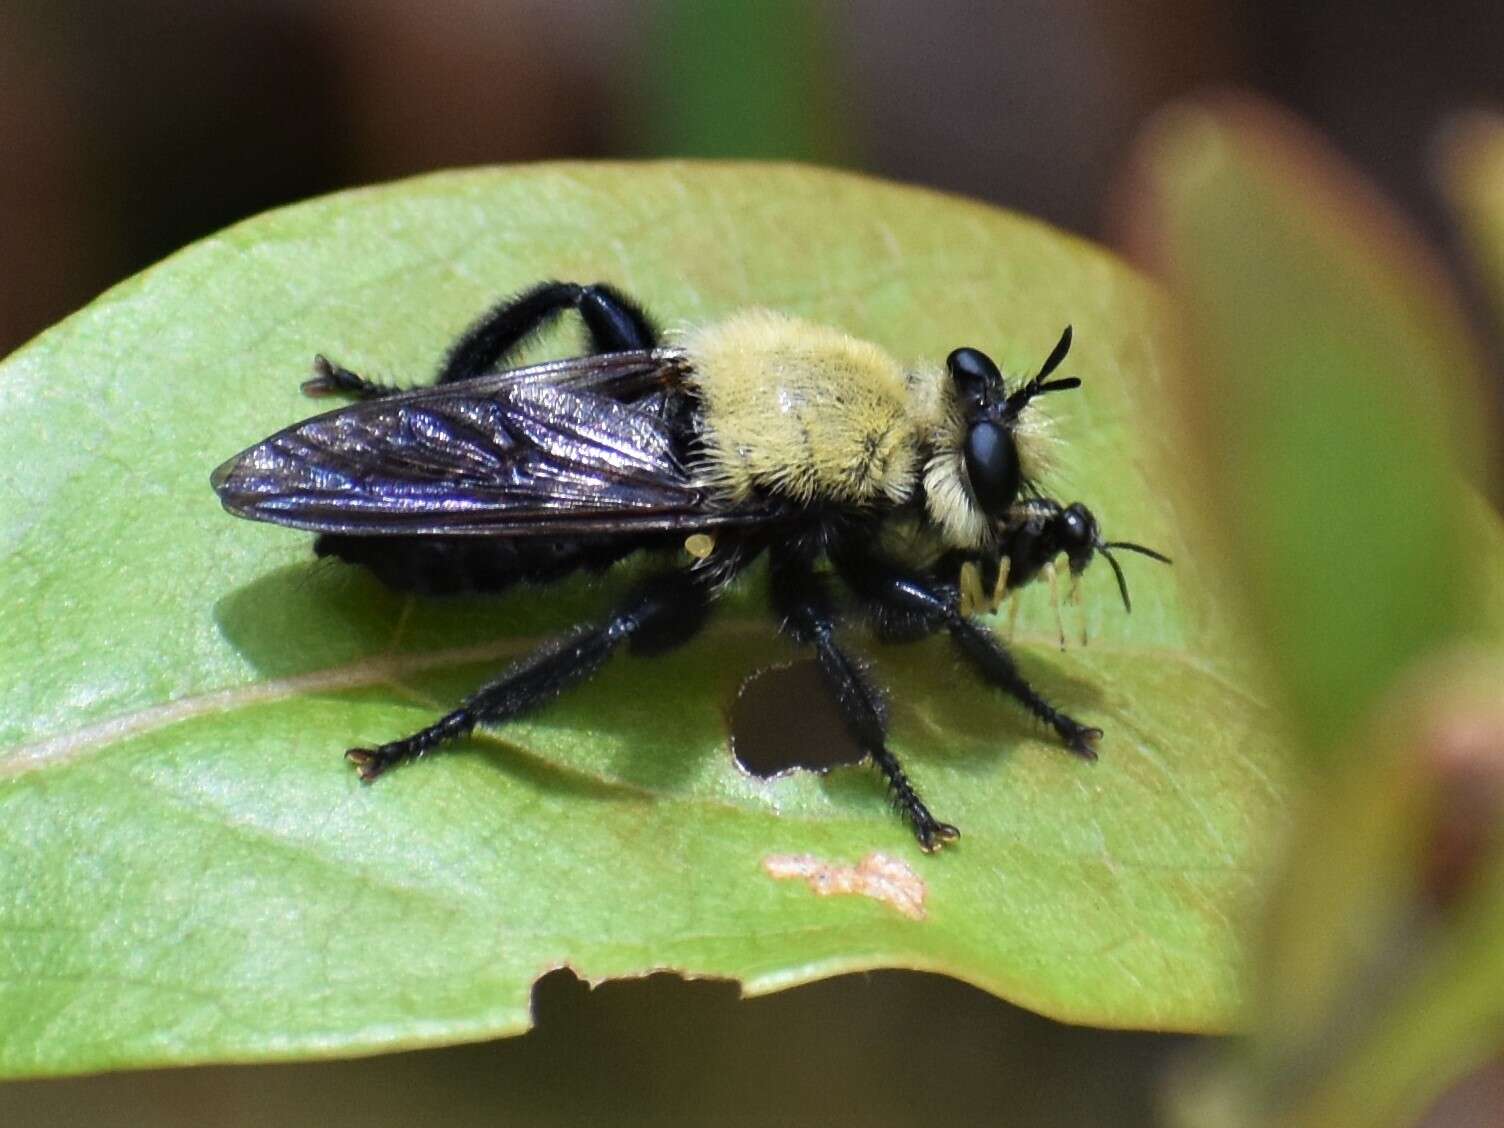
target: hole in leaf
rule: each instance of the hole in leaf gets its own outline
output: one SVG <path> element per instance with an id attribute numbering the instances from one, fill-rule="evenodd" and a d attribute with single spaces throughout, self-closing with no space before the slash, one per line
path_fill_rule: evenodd
<path id="1" fill-rule="evenodd" d="M 731 748 L 740 767 L 759 778 L 772 778 L 797 769 L 823 772 L 838 766 L 860 763 L 866 756 L 847 731 L 839 711 L 813 659 L 763 669 L 744 680 L 730 711 Z"/>

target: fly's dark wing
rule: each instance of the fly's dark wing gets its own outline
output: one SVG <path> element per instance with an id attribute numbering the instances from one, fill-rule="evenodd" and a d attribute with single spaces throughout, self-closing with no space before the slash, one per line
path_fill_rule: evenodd
<path id="1" fill-rule="evenodd" d="M 585 391 L 625 402 L 631 402 L 656 389 L 679 382 L 684 373 L 684 357 L 676 349 L 630 351 L 566 358 L 488 374 L 440 386 L 414 389 L 389 398 L 428 396 L 439 390 L 460 391 L 475 396 L 489 396 L 510 388 L 547 385 Z"/>
<path id="2" fill-rule="evenodd" d="M 624 388 L 660 385 L 673 358 L 655 353 L 624 353 L 559 362 L 358 403 L 287 428 L 218 467 L 211 480 L 225 507 L 237 515 L 318 532 L 366 535 L 499 535 L 550 536 L 684 529 L 760 520 L 758 511 L 718 508 L 683 466 L 674 429 L 658 415 L 616 398 Z"/>

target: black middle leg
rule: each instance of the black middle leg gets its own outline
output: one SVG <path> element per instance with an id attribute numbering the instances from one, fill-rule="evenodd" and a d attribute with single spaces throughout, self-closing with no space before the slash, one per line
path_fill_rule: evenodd
<path id="1" fill-rule="evenodd" d="M 714 589 L 703 572 L 681 571 L 657 577 L 640 585 L 602 624 L 582 628 L 522 660 L 504 674 L 467 698 L 461 705 L 432 724 L 404 738 L 372 748 L 352 748 L 345 753 L 365 781 L 371 781 L 391 767 L 425 755 L 443 743 L 468 735 L 479 724 L 497 724 L 516 717 L 595 675 L 621 643 L 630 641 L 634 653 L 655 655 L 688 641 L 705 623 Z"/>
<path id="2" fill-rule="evenodd" d="M 920 798 L 895 755 L 886 746 L 886 727 L 881 697 L 856 664 L 835 642 L 833 614 L 828 588 L 813 571 L 812 555 L 796 547 L 772 555 L 770 564 L 773 604 L 797 642 L 814 647 L 822 672 L 835 697 L 847 728 L 887 779 L 896 805 L 906 816 L 922 849 L 930 853 L 959 837 L 957 827 L 938 821 Z"/>
<path id="3" fill-rule="evenodd" d="M 1038 719 L 1051 726 L 1071 752 L 1091 761 L 1097 758 L 1095 743 L 1103 735 L 1100 729 L 1082 724 L 1046 701 L 1025 679 L 1008 651 L 985 626 L 960 613 L 958 595 L 919 578 L 902 575 L 867 557 L 837 557 L 835 562 L 844 580 L 882 616 L 887 615 L 907 624 L 928 623 L 930 631 L 946 628 L 960 653 L 986 681 L 1008 693 Z"/>

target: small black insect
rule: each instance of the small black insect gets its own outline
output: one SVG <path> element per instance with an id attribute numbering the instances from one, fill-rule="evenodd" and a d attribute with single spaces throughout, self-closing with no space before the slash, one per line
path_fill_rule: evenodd
<path id="1" fill-rule="evenodd" d="M 1166 559 L 1141 545 L 1102 541 L 1090 512 L 1041 497 L 1036 482 L 1045 461 L 1048 421 L 1031 405 L 1038 396 L 1078 387 L 1078 378 L 1048 379 L 1070 350 L 1069 327 L 1036 376 L 1009 389 L 993 360 L 974 348 L 956 349 L 944 366 L 907 371 L 878 347 L 836 330 L 765 310 L 746 311 L 665 344 L 644 311 L 611 286 L 546 282 L 486 312 L 451 348 L 433 386 L 406 390 L 379 385 L 319 357 L 305 392 L 351 396 L 359 401 L 280 431 L 215 469 L 212 484 L 230 513 L 316 532 L 315 552 L 366 567 L 393 588 L 427 593 L 488 592 L 605 567 L 644 549 L 671 558 L 609 613 L 522 661 L 422 731 L 384 745 L 345 753 L 367 781 L 481 725 L 507 721 L 594 674 L 623 642 L 636 654 L 656 654 L 685 642 L 702 627 L 714 598 L 753 560 L 767 554 L 773 607 L 796 642 L 812 647 L 853 736 L 881 769 L 924 850 L 934 850 L 959 834 L 929 812 L 886 743 L 882 701 L 860 666 L 837 644 L 836 605 L 825 563 L 887 638 L 912 638 L 944 629 L 982 678 L 1014 697 L 1078 755 L 1093 759 L 1100 732 L 1056 710 L 1027 683 L 1004 646 L 969 614 L 1035 578 L 1062 553 L 1076 576 L 1099 550 L 1109 556 L 1127 604 L 1127 586 L 1109 548 L 1125 548 Z M 589 355 L 509 370 L 505 360 L 554 317 L 571 308 L 583 317 L 592 349 Z"/>

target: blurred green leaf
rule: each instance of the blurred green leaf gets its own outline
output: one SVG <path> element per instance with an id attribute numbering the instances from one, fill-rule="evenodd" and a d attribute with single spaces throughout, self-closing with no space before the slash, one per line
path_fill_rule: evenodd
<path id="1" fill-rule="evenodd" d="M 1206 1070 L 1181 1079 L 1181 1123 L 1361 1128 L 1412 1125 L 1448 1088 L 1499 1056 L 1504 1025 L 1504 708 L 1498 693 L 1504 666 L 1479 654 L 1460 654 L 1426 665 L 1388 700 L 1362 732 L 1363 758 L 1351 760 L 1308 803 L 1289 851 L 1290 865 L 1271 902 L 1254 1001 L 1253 1037 Z"/>
<path id="2" fill-rule="evenodd" d="M 1301 865 L 1274 908 L 1271 985 L 1258 1067 L 1292 1124 L 1365 1126 L 1412 1125 L 1447 1088 L 1504 1051 L 1504 710 L 1498 694 L 1504 667 L 1476 656 L 1431 667 L 1382 710 L 1365 743 L 1366 764 L 1350 767 L 1340 785 L 1323 795 L 1296 847 L 1302 858 L 1342 859 L 1337 865 Z"/>
<path id="3" fill-rule="evenodd" d="M 641 116 L 636 132 L 646 144 L 645 153 L 791 160 L 836 163 L 851 156 L 850 124 L 835 86 L 840 55 L 831 46 L 837 9 L 800 0 L 762 0 L 754 5 L 735 0 L 652 0 L 650 26 L 655 48 L 652 65 L 628 76 L 641 87 Z"/>
<path id="4" fill-rule="evenodd" d="M 1263 842 L 1283 821 L 1280 742 L 1239 661 L 1182 520 L 1151 471 L 1177 439 L 1150 426 L 1147 405 L 1162 393 L 1156 295 L 1103 252 L 1023 219 L 949 197 L 780 165 L 543 166 L 438 176 L 303 204 L 228 229 L 111 292 L 0 366 L 0 423 L 10 441 L 0 539 L 0 999 L 0 1072 L 36 1075 L 147 1064 L 330 1055 L 490 1037 L 527 1028 L 530 984 L 546 969 L 566 964 L 591 979 L 663 969 L 734 978 L 759 993 L 854 969 L 889 966 L 939 970 L 1056 1017 L 1106 1025 L 1221 1030 L 1237 1013 L 1241 909 L 1257 883 Z M 1029 594 L 1019 633 L 1021 664 L 1055 700 L 1107 729 L 1099 765 L 1080 764 L 961 671 L 939 641 L 878 654 L 893 700 L 893 741 L 936 811 L 966 832 L 957 848 L 922 856 L 865 767 L 763 782 L 739 772 L 728 753 L 725 715 L 744 676 L 784 657 L 752 580 L 699 641 L 664 659 L 622 663 L 538 715 L 363 788 L 339 753 L 415 729 L 529 646 L 600 608 L 620 581 L 484 601 L 411 603 L 351 571 L 311 562 L 306 536 L 227 518 L 207 486 L 213 465 L 312 408 L 297 388 L 315 349 L 379 378 L 421 381 L 452 336 L 493 300 L 541 277 L 611 280 L 677 326 L 758 302 L 831 322 L 931 363 L 962 342 L 986 347 L 1013 373 L 1036 366 L 1067 321 L 1077 330 L 1069 368 L 1086 386 L 1057 404 L 1065 464 L 1051 485 L 1092 505 L 1110 534 L 1151 543 L 1178 558 L 1174 570 L 1131 560 L 1135 614 L 1123 616 L 1109 572 L 1088 575 L 1093 646 L 1061 656 L 1043 591 Z M 926 887 L 926 919 L 914 921 L 869 898 L 821 896 L 764 872 L 766 856 L 808 853 L 848 865 L 879 849 L 909 865 Z"/>
<path id="5" fill-rule="evenodd" d="M 1139 234 L 1148 253 L 1169 273 L 1187 331 L 1186 379 L 1168 398 L 1185 442 L 1186 479 L 1226 557 L 1225 573 L 1281 684 L 1291 717 L 1312 753 L 1331 757 L 1386 689 L 1418 656 L 1463 637 L 1500 638 L 1504 541 L 1496 514 L 1484 511 L 1473 492 L 1483 460 L 1477 358 L 1445 274 L 1382 201 L 1292 124 L 1250 104 L 1230 101 L 1168 113 L 1143 148 L 1145 202 Z"/>
<path id="6" fill-rule="evenodd" d="M 1253 1039 L 1180 1106 L 1186 1124 L 1408 1125 L 1451 1080 L 1497 1051 L 1504 995 L 1504 714 L 1498 711 L 1504 535 L 1474 486 L 1487 458 L 1476 354 L 1447 279 L 1407 227 L 1317 140 L 1289 119 L 1252 101 L 1224 99 L 1167 113 L 1144 148 L 1142 248 L 1166 267 L 1185 314 L 1187 347 L 1177 396 L 1194 501 L 1225 552 L 1223 587 L 1246 606 L 1308 753 L 1327 768 L 1304 804 L 1272 901 L 1251 992 Z"/>
<path id="7" fill-rule="evenodd" d="M 1504 331 L 1504 116 L 1478 113 L 1455 121 L 1444 137 L 1441 168 L 1443 186 L 1460 221 L 1476 269 L 1491 298 L 1497 327 Z"/>

